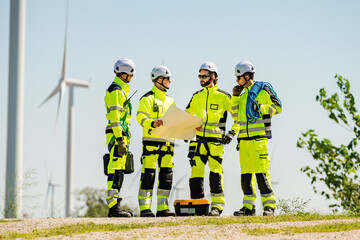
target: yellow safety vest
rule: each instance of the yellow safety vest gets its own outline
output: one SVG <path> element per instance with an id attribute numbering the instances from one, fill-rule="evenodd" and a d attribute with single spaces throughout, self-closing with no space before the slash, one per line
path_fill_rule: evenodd
<path id="1" fill-rule="evenodd" d="M 166 95 L 166 92 L 159 90 L 155 85 L 151 91 L 147 92 L 146 94 L 142 96 L 140 100 L 136 118 L 138 123 L 143 127 L 143 141 L 167 142 L 171 142 L 174 143 L 174 139 L 166 139 L 151 133 L 154 128 L 150 124 L 157 119 L 161 118 L 171 105 L 175 105 L 174 100 L 170 97 Z"/>
<path id="2" fill-rule="evenodd" d="M 227 117 L 227 112 L 230 112 L 233 118 L 237 116 L 234 115 L 231 103 L 231 98 L 230 94 L 222 90 L 218 89 L 218 85 L 214 85 L 213 87 L 209 88 L 204 87 L 203 89 L 193 94 L 192 98 L 189 103 L 185 110 L 191 114 L 200 117 L 204 117 L 201 130 L 197 131 L 196 135 L 202 137 L 208 137 L 217 138 L 221 139 L 225 133 L 225 129 Z M 236 131 L 237 126 L 233 125 L 232 130 Z"/>
<path id="3" fill-rule="evenodd" d="M 260 138 L 272 138 L 271 127 L 271 116 L 282 112 L 281 104 L 279 100 L 272 91 L 268 87 L 264 87 L 259 93 L 256 98 L 257 103 L 260 105 L 260 110 L 262 114 L 262 117 L 253 123 L 248 122 L 246 116 L 246 107 L 248 94 L 253 86 L 253 84 L 243 90 L 246 90 L 243 94 L 238 97 L 233 96 L 232 101 L 233 106 L 236 110 L 238 114 L 238 117 L 235 123 L 239 125 L 239 133 L 238 138 L 248 140 Z"/>
<path id="4" fill-rule="evenodd" d="M 129 127 L 130 123 L 131 115 L 131 104 L 130 102 L 124 106 L 125 101 L 128 99 L 129 89 L 129 85 L 117 77 L 115 77 L 114 81 L 109 87 L 107 91 L 104 99 L 105 103 L 105 107 L 107 111 L 106 117 L 108 121 L 106 129 L 107 137 L 107 144 L 113 136 L 116 138 L 120 138 L 124 136 L 130 137 Z"/>

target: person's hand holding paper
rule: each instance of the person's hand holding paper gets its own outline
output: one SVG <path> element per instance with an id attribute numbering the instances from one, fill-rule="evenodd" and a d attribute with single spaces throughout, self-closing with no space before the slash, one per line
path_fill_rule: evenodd
<path id="1" fill-rule="evenodd" d="M 193 140 L 196 135 L 196 131 L 200 129 L 204 118 L 197 117 L 190 114 L 173 105 L 166 111 L 166 112 L 161 119 L 164 125 L 154 128 L 151 133 L 161 137 L 168 138 L 172 138 L 188 140 Z"/>

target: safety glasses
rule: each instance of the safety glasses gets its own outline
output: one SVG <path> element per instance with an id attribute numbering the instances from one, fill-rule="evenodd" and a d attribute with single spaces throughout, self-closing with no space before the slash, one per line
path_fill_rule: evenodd
<path id="1" fill-rule="evenodd" d="M 205 79 L 210 77 L 210 75 L 198 75 L 198 78 L 201 79 Z"/>

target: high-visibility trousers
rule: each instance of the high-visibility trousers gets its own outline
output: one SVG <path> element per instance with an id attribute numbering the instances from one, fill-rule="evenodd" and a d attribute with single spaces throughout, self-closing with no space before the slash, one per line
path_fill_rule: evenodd
<path id="1" fill-rule="evenodd" d="M 139 187 L 138 199 L 140 211 L 151 209 L 152 197 L 156 171 L 156 164 L 158 164 L 159 173 L 158 177 L 157 198 L 157 211 L 169 210 L 168 198 L 169 198 L 172 186 L 173 172 L 172 170 L 173 166 L 173 162 L 174 146 L 168 142 L 166 143 L 152 143 L 151 145 L 147 144 L 143 144 L 142 166 L 142 170 L 140 182 Z"/>
<path id="2" fill-rule="evenodd" d="M 240 158 L 241 174 L 241 182 L 243 193 L 244 191 L 243 205 L 249 209 L 252 210 L 254 203 L 256 199 L 255 186 L 255 177 L 261 195 L 261 199 L 263 207 L 267 206 L 271 207 L 275 209 L 276 205 L 276 200 L 272 189 L 269 169 L 270 165 L 270 160 L 268 156 L 268 139 L 264 138 L 259 139 L 249 140 L 240 140 L 238 145 Z"/>
<path id="3" fill-rule="evenodd" d="M 126 154 L 120 157 L 118 154 L 118 150 L 117 149 L 118 145 L 117 141 L 115 141 L 113 146 L 110 151 L 110 158 L 107 170 L 108 171 L 107 188 L 107 196 L 106 200 L 109 208 L 110 208 L 117 204 L 119 197 L 120 199 L 119 193 L 123 183 L 125 166 L 126 160 Z M 129 144 L 129 140 L 127 137 L 123 137 L 124 140 L 127 145 Z M 109 144 L 110 140 L 109 136 L 107 136 L 107 144 Z M 111 134 L 106 134 L 109 135 Z"/>
<path id="4" fill-rule="evenodd" d="M 211 208 L 214 207 L 218 208 L 221 211 L 223 211 L 225 204 L 225 200 L 223 184 L 222 156 L 224 148 L 224 145 L 219 142 L 213 142 L 209 141 L 198 144 L 200 142 L 190 142 L 189 149 L 189 154 L 191 169 L 191 176 L 189 181 L 191 198 L 194 199 L 200 198 L 204 198 L 204 185 L 205 166 L 207 162 L 210 169 L 209 180 L 210 185 L 211 201 Z"/>

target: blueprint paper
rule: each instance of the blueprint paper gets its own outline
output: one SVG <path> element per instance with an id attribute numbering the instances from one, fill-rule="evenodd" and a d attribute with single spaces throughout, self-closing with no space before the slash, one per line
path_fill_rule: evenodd
<path id="1" fill-rule="evenodd" d="M 193 140 L 196 135 L 196 128 L 202 125 L 204 118 L 197 117 L 190 114 L 173 105 L 172 104 L 165 113 L 162 118 L 160 118 L 163 122 L 163 126 L 158 127 L 153 129 L 151 133 L 161 137 L 167 138 L 171 138 L 189 140 Z"/>

